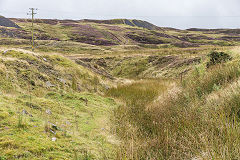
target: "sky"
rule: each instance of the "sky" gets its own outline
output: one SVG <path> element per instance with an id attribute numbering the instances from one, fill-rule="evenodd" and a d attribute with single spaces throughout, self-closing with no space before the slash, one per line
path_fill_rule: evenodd
<path id="1" fill-rule="evenodd" d="M 113 19 L 117 18 L 138 19 L 145 20 L 161 27 L 170 27 L 182 29 L 193 28 L 240 28 L 240 0 L 0 0 L 0 15 L 10 18 L 30 18 L 27 14 L 29 7 L 38 8 L 36 18 L 63 19 Z"/>

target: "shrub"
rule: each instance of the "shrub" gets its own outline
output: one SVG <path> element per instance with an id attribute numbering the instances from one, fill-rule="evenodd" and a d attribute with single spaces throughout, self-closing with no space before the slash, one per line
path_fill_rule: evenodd
<path id="1" fill-rule="evenodd" d="M 210 60 L 207 64 L 207 68 L 208 68 L 213 65 L 219 64 L 227 61 L 232 60 L 232 57 L 228 54 L 224 52 L 220 52 L 215 51 L 211 52 L 208 56 L 210 57 Z"/>

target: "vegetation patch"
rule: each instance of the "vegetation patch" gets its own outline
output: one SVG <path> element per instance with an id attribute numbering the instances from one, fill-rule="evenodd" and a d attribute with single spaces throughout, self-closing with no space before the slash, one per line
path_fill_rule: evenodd
<path id="1" fill-rule="evenodd" d="M 112 89 L 106 94 L 120 99 L 125 104 L 116 109 L 115 115 L 116 133 L 120 136 L 123 143 L 118 152 L 118 159 L 128 158 L 137 159 L 190 159 L 194 158 L 213 159 L 237 159 L 239 156 L 239 147 L 233 147 L 239 145 L 239 136 L 238 132 L 240 131 L 238 117 L 239 119 L 239 102 L 236 97 L 239 93 L 237 88 L 233 92 L 228 85 L 233 83 L 239 78 L 239 67 L 238 63 L 230 63 L 225 66 L 221 66 L 207 70 L 204 65 L 194 71 L 179 85 L 158 81 L 152 86 L 152 81 L 121 86 Z M 214 94 L 218 92 L 212 100 L 207 99 L 210 95 Z M 223 151 L 226 146 L 230 149 L 228 152 Z M 225 101 L 226 95 L 229 100 Z"/>
<path id="2" fill-rule="evenodd" d="M 211 59 L 210 60 L 207 64 L 207 66 L 208 68 L 213 65 L 220 64 L 233 59 L 232 58 L 229 54 L 228 54 L 224 52 L 220 52 L 214 51 L 212 52 L 207 56 Z"/>

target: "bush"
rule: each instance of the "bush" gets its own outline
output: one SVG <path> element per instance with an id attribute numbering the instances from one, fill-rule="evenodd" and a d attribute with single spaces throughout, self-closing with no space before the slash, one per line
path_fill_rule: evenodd
<path id="1" fill-rule="evenodd" d="M 227 61 L 232 60 L 232 57 L 228 54 L 224 52 L 220 52 L 215 51 L 211 52 L 208 56 L 210 57 L 210 60 L 207 64 L 207 68 L 208 68 L 213 65 L 219 64 Z"/>

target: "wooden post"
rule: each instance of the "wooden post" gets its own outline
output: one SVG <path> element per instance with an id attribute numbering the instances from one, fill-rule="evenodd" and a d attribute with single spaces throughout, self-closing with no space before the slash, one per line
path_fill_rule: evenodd
<path id="1" fill-rule="evenodd" d="M 27 14 L 30 15 L 31 15 L 32 19 L 32 51 L 34 51 L 34 15 L 38 13 L 34 13 L 36 12 L 34 11 L 38 9 L 34 8 L 28 8 L 30 9 L 30 13 Z"/>

